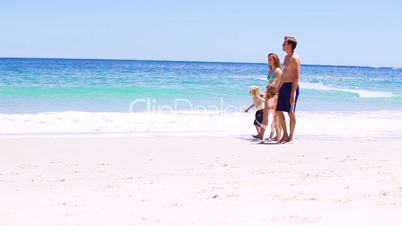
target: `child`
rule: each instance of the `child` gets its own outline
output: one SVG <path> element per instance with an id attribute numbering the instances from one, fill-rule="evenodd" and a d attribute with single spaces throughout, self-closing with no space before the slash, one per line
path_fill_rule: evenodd
<path id="1" fill-rule="evenodd" d="M 265 103 L 265 108 L 263 116 L 263 120 L 262 124 L 258 138 L 263 139 L 263 137 L 266 127 L 268 124 L 268 117 L 270 113 L 273 115 L 273 129 L 271 126 L 271 131 L 269 139 L 279 141 L 280 135 L 279 122 L 278 117 L 275 112 L 278 99 L 278 92 L 275 86 L 269 86 L 269 84 L 266 88 Z M 275 130 L 276 134 L 276 138 L 273 138 L 273 130 Z"/>
<path id="2" fill-rule="evenodd" d="M 260 96 L 260 92 L 258 86 L 251 86 L 249 92 L 252 97 L 253 101 L 253 104 L 252 104 L 244 111 L 247 112 L 253 107 L 256 107 L 256 110 L 254 124 L 256 128 L 257 132 L 257 135 L 251 135 L 255 138 L 257 138 L 261 131 L 261 127 L 263 119 L 263 114 L 264 108 L 263 104 L 265 100 L 261 97 Z"/>

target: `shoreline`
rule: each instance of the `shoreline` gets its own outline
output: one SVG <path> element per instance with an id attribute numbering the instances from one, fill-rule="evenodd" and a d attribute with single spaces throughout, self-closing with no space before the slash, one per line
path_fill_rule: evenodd
<path id="1" fill-rule="evenodd" d="M 32 114 L 0 114 L 0 137 L 27 137 L 32 136 L 51 137 L 64 136 L 68 137 L 75 136 L 109 136 L 116 137 L 166 136 L 208 136 L 225 137 L 248 136 L 255 133 L 255 129 L 252 123 L 254 119 L 254 113 L 246 113 L 198 112 L 188 111 L 171 113 L 134 113 L 112 112 L 71 112 L 56 112 Z M 297 112 L 296 137 L 336 137 L 343 138 L 348 137 L 363 138 L 367 137 L 382 138 L 392 137 L 397 138 L 402 138 L 402 111 L 364 111 L 360 112 L 332 112 L 328 113 L 318 112 Z"/>
<path id="2" fill-rule="evenodd" d="M 111 132 L 85 133 L 29 133 L 25 134 L 21 133 L 17 134 L 0 134 L 0 140 L 15 139 L 55 139 L 64 138 L 68 139 L 73 138 L 81 139 L 104 138 L 134 138 L 132 139 L 141 138 L 148 138 L 152 139 L 165 138 L 221 138 L 237 139 L 252 140 L 256 143 L 257 139 L 252 138 L 251 134 L 231 134 L 225 133 L 203 132 L 188 132 L 182 133 L 172 131 L 174 132 L 146 133 L 115 133 Z M 388 135 L 380 136 L 354 136 L 328 135 L 324 134 L 320 135 L 300 135 L 296 134 L 295 141 L 307 141 L 311 140 L 324 141 L 347 141 L 358 140 L 362 141 L 371 140 L 395 140 L 402 139 L 402 135 L 396 135 L 392 136 Z M 257 140 L 264 142 L 268 140 Z"/>

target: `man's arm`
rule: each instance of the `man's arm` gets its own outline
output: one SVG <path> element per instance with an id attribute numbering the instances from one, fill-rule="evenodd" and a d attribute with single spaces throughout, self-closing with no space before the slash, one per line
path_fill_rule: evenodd
<path id="1" fill-rule="evenodd" d="M 292 86 L 290 98 L 290 103 L 292 108 L 291 110 L 293 113 L 294 109 L 296 95 L 296 91 L 298 86 L 300 73 L 300 61 L 298 58 L 294 58 L 296 59 L 293 59 L 293 66 L 295 67 L 293 72 L 294 74 L 294 76 L 292 82 Z"/>

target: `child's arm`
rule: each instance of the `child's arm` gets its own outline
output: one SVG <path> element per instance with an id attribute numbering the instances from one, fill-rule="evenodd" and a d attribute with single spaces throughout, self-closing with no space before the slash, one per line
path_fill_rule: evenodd
<path id="1" fill-rule="evenodd" d="M 244 111 L 247 112 L 253 107 L 254 107 L 254 104 L 252 104 Z"/>

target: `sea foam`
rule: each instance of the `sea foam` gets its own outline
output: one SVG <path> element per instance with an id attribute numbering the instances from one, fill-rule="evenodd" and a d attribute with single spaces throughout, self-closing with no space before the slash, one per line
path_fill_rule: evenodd
<path id="1" fill-rule="evenodd" d="M 0 114 L 0 137 L 10 135 L 20 136 L 26 134 L 34 135 L 43 134 L 73 134 L 88 133 L 93 134 L 116 133 L 131 134 L 135 135 L 165 133 L 176 134 L 199 133 L 208 134 L 212 136 L 219 134 L 226 136 L 238 135 L 248 137 L 256 132 L 253 124 L 254 113 L 235 112 L 230 113 L 209 111 L 205 112 L 186 111 L 171 113 L 159 112 L 147 113 L 95 112 L 54 112 L 31 114 Z M 311 136 L 330 136 L 365 137 L 369 136 L 382 137 L 393 136 L 402 137 L 402 111 L 364 111 L 360 112 L 297 112 L 297 123 L 296 134 Z"/>
<path id="2" fill-rule="evenodd" d="M 397 96 L 390 92 L 374 91 L 358 89 L 354 89 L 338 88 L 329 86 L 319 83 L 314 83 L 302 82 L 299 86 L 305 89 L 319 90 L 326 91 L 335 91 L 351 93 L 356 94 L 360 97 L 363 98 L 385 98 Z"/>

